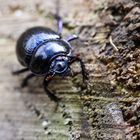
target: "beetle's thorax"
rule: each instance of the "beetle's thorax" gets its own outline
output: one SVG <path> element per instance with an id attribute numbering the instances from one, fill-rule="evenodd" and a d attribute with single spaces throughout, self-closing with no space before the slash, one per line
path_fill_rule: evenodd
<path id="1" fill-rule="evenodd" d="M 60 68 L 59 70 L 58 66 L 62 68 L 66 67 L 67 67 L 67 61 L 66 57 L 65 58 L 63 57 L 69 55 L 71 52 L 70 44 L 63 40 L 59 39 L 60 40 L 56 39 L 55 40 L 51 40 L 47 41 L 39 46 L 38 47 L 33 53 L 30 64 L 30 69 L 34 74 L 41 75 L 45 74 L 50 71 L 50 67 L 58 73 L 60 72 Z M 63 58 L 61 61 L 60 58 Z M 68 68 L 65 68 L 64 72 L 65 70 Z"/>

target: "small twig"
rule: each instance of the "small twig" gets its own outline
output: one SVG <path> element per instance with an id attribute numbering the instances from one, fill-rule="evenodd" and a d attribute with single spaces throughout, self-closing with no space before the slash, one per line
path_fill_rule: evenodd
<path id="1" fill-rule="evenodd" d="M 113 46 L 116 51 L 118 51 L 118 49 L 114 43 L 113 44 L 112 36 L 110 36 L 109 39 L 110 44 Z"/>

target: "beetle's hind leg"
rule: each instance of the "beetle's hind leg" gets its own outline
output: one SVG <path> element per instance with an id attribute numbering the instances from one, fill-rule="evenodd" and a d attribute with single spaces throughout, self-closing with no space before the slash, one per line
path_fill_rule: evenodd
<path id="1" fill-rule="evenodd" d="M 17 75 L 25 72 L 29 70 L 28 68 L 23 68 L 23 69 L 15 71 L 12 72 L 13 75 Z"/>
<path id="2" fill-rule="evenodd" d="M 63 22 L 61 17 L 59 15 L 55 14 L 54 16 L 57 21 L 57 33 L 61 35 L 62 33 L 63 26 Z"/>
<path id="3" fill-rule="evenodd" d="M 54 95 L 56 94 L 52 93 L 53 92 L 48 89 L 48 85 L 52 79 L 54 75 L 48 75 L 50 76 L 46 76 L 44 79 L 43 83 L 44 89 L 46 93 L 51 100 L 55 102 L 58 102 L 60 99 L 56 96 Z"/>
<path id="4" fill-rule="evenodd" d="M 62 34 L 63 24 L 62 19 L 59 15 L 55 15 L 55 17 L 57 21 L 57 30 L 58 34 L 62 35 L 60 34 Z"/>
<path id="5" fill-rule="evenodd" d="M 61 16 L 59 15 L 60 13 L 60 8 L 59 10 L 60 6 L 60 0 L 56 0 L 56 14 L 54 14 L 54 16 L 57 21 L 57 32 L 61 37 L 62 32 L 63 24 Z"/>

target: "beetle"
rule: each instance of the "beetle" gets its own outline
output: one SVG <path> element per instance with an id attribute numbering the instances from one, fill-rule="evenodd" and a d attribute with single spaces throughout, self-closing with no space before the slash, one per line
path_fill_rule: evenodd
<path id="1" fill-rule="evenodd" d="M 85 66 L 82 60 L 79 56 L 80 55 L 74 55 L 72 52 L 72 47 L 70 44 L 71 41 L 78 38 L 75 34 L 65 39 L 62 38 L 62 30 L 63 24 L 61 16 L 55 15 L 55 17 L 57 21 L 57 32 L 56 32 L 50 28 L 38 26 L 40 27 L 33 27 L 29 29 L 26 30 L 19 38 L 16 45 L 16 52 L 17 58 L 20 64 L 26 68 L 13 72 L 14 75 L 17 75 L 27 71 L 31 71 L 31 74 L 27 75 L 27 76 L 23 81 L 21 85 L 23 87 L 27 86 L 28 80 L 35 76 L 44 76 L 44 80 L 43 83 L 45 91 L 52 100 L 56 101 L 59 99 L 48 89 L 48 85 L 55 75 L 64 76 L 69 74 L 71 70 L 70 65 L 74 62 L 79 61 L 81 66 L 82 71 L 83 79 L 84 80 L 88 79 L 87 73 L 85 69 Z"/>

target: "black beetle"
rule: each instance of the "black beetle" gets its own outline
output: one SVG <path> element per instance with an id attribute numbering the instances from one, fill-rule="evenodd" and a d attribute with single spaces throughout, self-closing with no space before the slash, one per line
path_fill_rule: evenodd
<path id="1" fill-rule="evenodd" d="M 78 61 L 80 62 L 82 71 L 83 79 L 84 80 L 88 78 L 86 73 L 84 64 L 80 58 L 79 55 L 73 55 L 71 51 L 72 50 L 71 46 L 69 42 L 75 39 L 78 39 L 76 35 L 71 36 L 67 39 L 66 40 L 62 38 L 61 34 L 62 30 L 62 24 L 63 26 L 62 20 L 60 16 L 54 16 L 57 20 L 57 25 L 58 31 L 56 32 L 48 28 L 44 27 L 34 27 L 27 30 L 20 36 L 17 42 L 16 49 L 16 51 L 17 57 L 20 63 L 25 67 L 24 69 L 13 72 L 13 74 L 19 74 L 24 72 L 30 70 L 32 73 L 27 76 L 23 81 L 22 83 L 22 87 L 26 86 L 29 79 L 35 76 L 45 76 L 43 84 L 46 92 L 49 96 L 51 99 L 56 101 L 58 98 L 49 90 L 48 90 L 47 86 L 51 79 L 56 75 L 64 76 L 68 74 L 70 71 L 70 66 L 73 62 Z"/>

